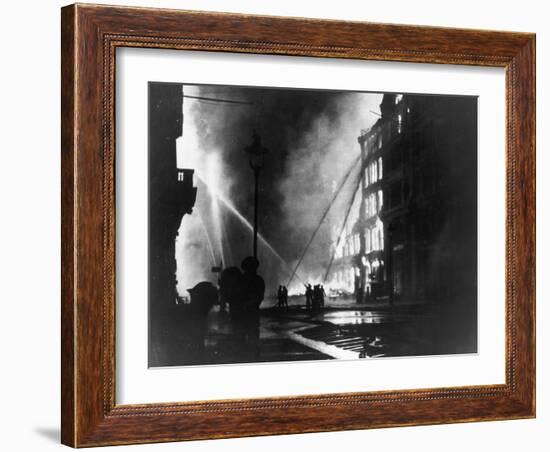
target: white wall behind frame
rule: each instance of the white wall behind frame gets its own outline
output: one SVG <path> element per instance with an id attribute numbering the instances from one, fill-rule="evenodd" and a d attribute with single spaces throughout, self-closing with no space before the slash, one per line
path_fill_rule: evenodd
<path id="1" fill-rule="evenodd" d="M 0 30 L 4 66 L 0 74 L 3 90 L 0 112 L 2 143 L 0 171 L 0 192 L 5 214 L 0 223 L 0 270 L 2 277 L 2 310 L 0 336 L 2 363 L 0 398 L 2 402 L 2 449 L 13 451 L 61 451 L 67 449 L 59 444 L 59 367 L 59 279 L 59 189 L 59 8 L 71 0 L 28 0 L 24 2 L 6 2 L 2 8 L 3 25 Z M 550 242 L 545 231 L 550 230 L 548 202 L 550 195 L 550 177 L 543 177 L 550 166 L 550 152 L 539 152 L 537 162 L 541 175 L 538 179 L 538 275 L 537 350 L 537 420 L 528 420 L 298 435 L 105 448 L 116 452 L 150 451 L 221 452 L 339 451 L 363 449 L 417 452 L 458 452 L 490 449 L 501 452 L 533 451 L 547 452 L 550 426 L 548 379 L 550 336 L 544 326 L 550 319 L 550 309 L 547 300 L 550 288 L 549 265 Z M 503 0 L 447 2 L 432 0 L 377 2 L 359 2 L 355 0 L 317 1 L 280 0 L 276 2 L 247 0 L 111 0 L 116 4 L 358 20 L 537 32 L 537 140 L 539 149 L 550 150 L 549 112 L 550 98 L 550 37 L 547 2 L 536 0 Z M 89 0 L 91 4 L 108 0 Z"/>

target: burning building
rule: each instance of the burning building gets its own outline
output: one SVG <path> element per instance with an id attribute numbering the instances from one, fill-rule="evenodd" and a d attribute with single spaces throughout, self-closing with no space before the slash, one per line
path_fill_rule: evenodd
<path id="1" fill-rule="evenodd" d="M 334 272 L 331 285 L 356 296 L 358 301 L 368 298 L 387 296 L 386 251 L 386 240 L 387 232 L 384 227 L 383 216 L 385 197 L 387 193 L 384 175 L 384 160 L 387 154 L 387 149 L 401 132 L 401 124 L 397 128 L 393 122 L 393 117 L 387 117 L 383 115 L 370 129 L 362 130 L 358 140 L 360 146 L 361 162 L 360 182 L 351 207 L 351 212 L 341 235 L 335 235 L 335 255 Z M 389 96 L 385 95 L 382 101 L 381 108 L 387 104 Z M 402 97 L 395 104 L 401 103 Z M 398 113 L 397 118 L 401 117 Z"/>
<path id="2" fill-rule="evenodd" d="M 331 285 L 356 296 L 359 301 L 365 298 L 378 299 L 428 301 L 463 298 L 476 300 L 477 289 L 477 106 L 474 98 L 462 96 L 440 96 L 385 94 L 380 105 L 381 116 L 370 129 L 361 131 L 358 141 L 360 146 L 362 169 L 361 179 L 347 223 L 342 230 L 333 232 L 334 262 Z"/>

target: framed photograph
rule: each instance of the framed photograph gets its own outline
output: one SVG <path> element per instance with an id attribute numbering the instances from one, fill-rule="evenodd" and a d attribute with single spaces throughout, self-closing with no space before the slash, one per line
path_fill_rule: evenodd
<path id="1" fill-rule="evenodd" d="M 534 34 L 75 4 L 62 8 L 62 443 L 78 447 L 523 418 L 535 417 L 535 38 Z"/>

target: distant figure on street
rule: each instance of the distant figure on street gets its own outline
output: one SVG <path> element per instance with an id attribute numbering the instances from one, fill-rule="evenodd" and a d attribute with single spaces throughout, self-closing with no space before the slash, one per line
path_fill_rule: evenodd
<path id="1" fill-rule="evenodd" d="M 305 284 L 306 290 L 305 294 L 306 298 L 306 308 L 308 311 L 312 309 L 313 303 L 313 289 L 311 285 L 312 284 L 307 284 L 306 286 Z"/>
<path id="2" fill-rule="evenodd" d="M 320 285 L 320 307 L 323 308 L 324 308 L 325 302 L 325 298 L 326 294 L 323 285 Z"/>
<path id="3" fill-rule="evenodd" d="M 324 300 L 325 292 L 323 286 L 320 284 L 318 284 L 314 286 L 313 291 L 313 310 L 318 310 L 324 307 Z"/>
<path id="4" fill-rule="evenodd" d="M 281 285 L 279 285 L 277 293 L 278 305 L 276 306 L 280 309 L 282 309 L 284 306 L 284 293 L 283 286 Z"/>
<path id="5" fill-rule="evenodd" d="M 318 284 L 317 284 L 313 286 L 312 309 L 315 311 L 319 310 L 320 304 L 320 295 L 319 291 L 320 289 Z"/>
<path id="6" fill-rule="evenodd" d="M 356 289 L 356 303 L 360 304 L 363 300 L 363 288 L 360 284 Z"/>
<path id="7" fill-rule="evenodd" d="M 288 290 L 286 286 L 282 286 L 283 296 L 283 307 L 286 311 L 288 308 Z"/>

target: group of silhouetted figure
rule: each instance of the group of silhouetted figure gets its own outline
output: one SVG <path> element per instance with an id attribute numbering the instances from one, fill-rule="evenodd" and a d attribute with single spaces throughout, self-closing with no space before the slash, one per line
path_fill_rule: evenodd
<path id="1" fill-rule="evenodd" d="M 306 292 L 305 290 L 306 306 L 306 310 L 317 311 L 324 307 L 326 294 L 323 285 L 317 284 L 313 286 L 310 284 L 305 284 Z"/>
<path id="2" fill-rule="evenodd" d="M 228 305 L 231 318 L 236 320 L 246 317 L 258 317 L 260 304 L 263 300 L 265 291 L 265 283 L 262 277 L 257 274 L 257 270 L 259 266 L 258 260 L 252 256 L 248 256 L 241 262 L 241 269 L 234 267 L 228 267 L 221 272 L 219 281 L 220 299 L 220 304 L 224 307 Z"/>
<path id="3" fill-rule="evenodd" d="M 280 285 L 278 289 L 277 296 L 278 302 L 277 307 L 281 309 L 288 309 L 288 290 L 286 286 Z"/>
<path id="4" fill-rule="evenodd" d="M 242 354 L 257 355 L 259 351 L 260 305 L 264 298 L 265 288 L 265 283 L 262 277 L 256 273 L 260 263 L 254 256 L 248 256 L 241 262 L 241 268 L 235 267 L 225 268 L 220 274 L 218 289 L 212 283 L 205 281 L 199 283 L 189 290 L 190 302 L 188 312 L 188 318 L 193 318 L 195 322 L 205 324 L 207 316 L 214 304 L 220 304 L 220 313 L 225 314 L 228 306 L 233 341 Z M 202 335 L 206 333 L 205 329 L 202 329 Z"/>
<path id="5" fill-rule="evenodd" d="M 310 285 L 312 284 L 304 284 L 305 289 L 305 306 L 307 311 L 317 311 L 324 307 L 326 294 L 322 284 Z M 283 310 L 288 310 L 288 290 L 286 286 L 280 285 L 277 292 L 277 308 Z"/>
<path id="6" fill-rule="evenodd" d="M 221 312 L 225 312 L 225 306 L 229 306 L 229 312 L 232 329 L 232 335 L 233 341 L 241 353 L 254 357 L 259 354 L 260 316 L 260 305 L 264 298 L 265 288 L 265 283 L 262 277 L 256 273 L 260 263 L 254 256 L 248 256 L 241 262 L 241 269 L 231 267 L 224 269 L 221 273 L 219 283 Z"/>
<path id="7" fill-rule="evenodd" d="M 218 304 L 222 315 L 228 315 L 231 328 L 231 340 L 239 353 L 252 358 L 259 355 L 260 306 L 264 298 L 265 290 L 265 283 L 263 278 L 256 273 L 260 263 L 255 257 L 249 256 L 241 262 L 241 269 L 235 266 L 226 268 L 221 271 L 217 287 L 210 282 L 204 281 L 197 284 L 192 288 L 188 289 L 190 296 L 190 302 L 187 306 L 185 317 L 185 326 L 190 344 L 198 351 L 204 348 L 204 340 L 207 331 L 206 319 L 213 306 Z M 305 284 L 305 307 L 307 311 L 316 312 L 324 308 L 326 292 L 322 284 Z M 277 292 L 277 309 L 288 310 L 288 287 L 280 285 Z"/>

